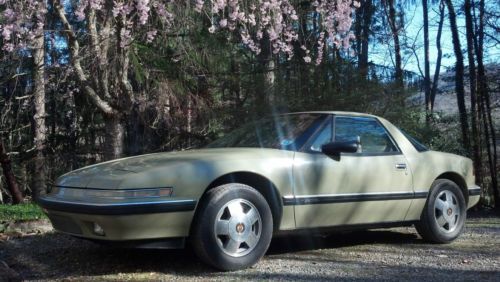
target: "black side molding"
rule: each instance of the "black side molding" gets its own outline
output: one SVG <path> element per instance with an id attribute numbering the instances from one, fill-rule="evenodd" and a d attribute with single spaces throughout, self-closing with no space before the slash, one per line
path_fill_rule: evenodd
<path id="1" fill-rule="evenodd" d="M 391 193 L 369 194 L 342 195 L 314 196 L 304 196 L 292 198 L 283 197 L 283 205 L 303 205 L 320 204 L 341 203 L 371 201 L 401 200 L 408 199 L 426 198 L 429 192 L 425 191 L 423 192 L 411 192 Z"/>
<path id="2" fill-rule="evenodd" d="M 469 196 L 474 196 L 481 195 L 481 188 L 479 187 L 476 188 L 468 189 Z"/>
<path id="3" fill-rule="evenodd" d="M 74 213 L 83 214 L 108 215 L 124 215 L 141 214 L 162 213 L 175 212 L 194 211 L 196 204 L 196 200 L 173 200 L 153 202 L 140 202 L 118 203 L 102 204 L 84 203 L 63 201 L 56 199 L 51 199 L 47 197 L 40 197 L 37 202 L 41 207 L 50 210 Z"/>

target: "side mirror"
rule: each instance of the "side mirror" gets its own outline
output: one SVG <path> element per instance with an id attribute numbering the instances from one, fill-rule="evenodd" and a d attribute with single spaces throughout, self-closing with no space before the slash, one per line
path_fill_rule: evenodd
<path id="1" fill-rule="evenodd" d="M 332 156 L 337 156 L 341 154 L 339 153 L 355 153 L 358 151 L 359 143 L 358 141 L 344 141 L 325 143 L 327 144 L 322 145 L 321 150 L 324 154 Z"/>

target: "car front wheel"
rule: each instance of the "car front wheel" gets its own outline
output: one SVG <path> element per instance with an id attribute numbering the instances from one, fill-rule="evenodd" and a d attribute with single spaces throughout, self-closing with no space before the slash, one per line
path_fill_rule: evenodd
<path id="1" fill-rule="evenodd" d="M 464 230 L 466 215 L 466 205 L 463 193 L 459 187 L 452 181 L 445 179 L 437 179 L 433 184 L 426 204 L 422 213 L 420 221 L 415 225 L 418 232 L 425 240 L 437 243 L 449 243 L 458 237 Z"/>
<path id="2" fill-rule="evenodd" d="M 235 270 L 249 267 L 257 263 L 267 250 L 271 241 L 273 225 L 271 210 L 264 197 L 256 190 L 249 186 L 241 184 L 227 184 L 215 188 L 207 192 L 196 215 L 191 234 L 192 244 L 195 252 L 203 261 L 221 270 Z"/>

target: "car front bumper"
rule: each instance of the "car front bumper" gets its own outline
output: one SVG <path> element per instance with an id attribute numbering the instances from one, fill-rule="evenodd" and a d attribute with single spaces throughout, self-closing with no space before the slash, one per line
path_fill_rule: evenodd
<path id="1" fill-rule="evenodd" d="M 481 189 L 479 186 L 475 185 L 471 187 L 468 187 L 469 198 L 468 201 L 468 209 L 474 206 L 479 202 L 481 195 Z"/>
<path id="2" fill-rule="evenodd" d="M 196 204 L 196 200 L 184 199 L 171 199 L 163 201 L 118 203 L 91 203 L 62 200 L 49 196 L 39 198 L 38 203 L 47 214 L 55 230 L 72 235 L 89 239 L 103 241 L 122 241 L 185 237 L 189 235 L 190 226 Z M 97 224 L 103 232 L 101 233 L 94 231 Z"/>

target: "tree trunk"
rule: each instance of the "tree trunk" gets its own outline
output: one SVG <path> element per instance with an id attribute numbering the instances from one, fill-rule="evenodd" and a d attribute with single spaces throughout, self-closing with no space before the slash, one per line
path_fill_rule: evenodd
<path id="1" fill-rule="evenodd" d="M 403 77 L 402 64 L 401 49 L 399 37 L 399 27 L 397 23 L 396 14 L 396 10 L 394 0 L 386 0 L 386 5 L 388 6 L 389 12 L 388 19 L 390 28 L 394 43 L 395 59 L 395 79 L 398 87 L 403 88 Z"/>
<path id="2" fill-rule="evenodd" d="M 366 0 L 364 12 L 362 34 L 363 34 L 361 51 L 362 55 L 361 59 L 362 65 L 361 64 L 362 70 L 362 74 L 366 77 L 368 74 L 369 42 L 373 14 L 375 9 L 374 9 L 372 0 Z"/>
<path id="3" fill-rule="evenodd" d="M 448 8 L 449 15 L 450 27 L 452 34 L 452 38 L 454 53 L 456 58 L 455 77 L 455 88 L 460 119 L 462 135 L 462 141 L 465 149 L 469 154 L 470 152 L 469 128 L 467 114 L 465 103 L 464 78 L 464 70 L 463 57 L 461 49 L 460 41 L 456 19 L 455 11 L 451 0 L 444 0 Z"/>
<path id="4" fill-rule="evenodd" d="M 430 72 L 429 49 L 429 33 L 428 10 L 428 0 L 422 0 L 423 18 L 424 43 L 424 83 L 425 101 L 426 107 L 427 121 L 429 121 L 430 115 L 432 111 L 431 100 Z"/>
<path id="5" fill-rule="evenodd" d="M 272 106 L 275 105 L 276 101 L 276 97 L 274 89 L 275 83 L 275 63 L 272 57 L 273 56 L 270 56 L 265 65 L 264 81 L 264 85 L 268 104 Z"/>
<path id="6" fill-rule="evenodd" d="M 360 7 L 355 10 L 355 20 L 353 26 L 355 38 L 355 46 L 358 59 L 358 69 L 361 74 L 362 54 L 362 50 L 361 52 L 363 39 L 362 32 L 363 22 L 363 18 L 365 7 L 365 1 L 360 1 Z"/>
<path id="7" fill-rule="evenodd" d="M 440 2 L 439 10 L 440 12 L 440 16 L 438 25 L 438 29 L 436 39 L 437 56 L 436 61 L 435 71 L 430 96 L 430 107 L 431 115 L 433 114 L 434 104 L 438 86 L 439 80 L 440 71 L 442 55 L 441 40 L 442 30 L 444 21 L 445 11 L 444 3 Z"/>
<path id="8" fill-rule="evenodd" d="M 6 153 L 3 142 L 3 140 L 0 140 L 0 162 L 6 181 L 7 188 L 12 198 L 12 204 L 18 204 L 23 202 L 23 196 L 19 188 L 11 166 L 11 161 L 9 157 Z"/>
<path id="9" fill-rule="evenodd" d="M 479 117 L 477 108 L 476 87 L 476 71 L 474 57 L 474 45 L 473 38 L 475 35 L 474 31 L 471 7 L 471 0 L 465 0 L 464 7 L 466 22 L 467 53 L 468 57 L 469 80 L 471 109 L 472 147 L 472 152 L 476 177 L 476 181 L 481 184 L 482 180 L 482 159 L 480 149 L 481 138 L 479 132 L 480 125 L 478 123 Z"/>
<path id="10" fill-rule="evenodd" d="M 45 152 L 47 127 L 45 121 L 46 114 L 45 103 L 45 79 L 44 74 L 45 68 L 44 63 L 44 35 L 43 33 L 34 38 L 33 49 L 34 66 L 33 70 L 34 90 L 34 107 L 35 111 L 34 120 L 34 142 L 36 153 L 34 164 L 33 186 L 32 190 L 35 201 L 41 195 L 46 193 L 45 183 L 46 181 Z"/>
<path id="11" fill-rule="evenodd" d="M 495 205 L 495 209 L 500 213 L 500 191 L 498 186 L 497 177 L 496 152 L 496 148 L 494 128 L 491 127 L 491 108 L 489 104 L 487 105 L 486 101 L 489 100 L 489 92 L 481 93 L 479 101 L 479 106 L 481 110 L 484 129 L 485 143 L 486 149 L 487 147 L 488 162 L 492 184 L 493 196 Z M 486 94 L 483 98 L 483 94 Z"/>
<path id="12" fill-rule="evenodd" d="M 123 156 L 124 149 L 125 123 L 122 114 L 124 109 L 131 106 L 132 93 L 131 86 L 128 80 L 128 49 L 120 48 L 118 43 L 117 58 L 114 64 L 109 64 L 106 60 L 110 41 L 107 36 L 110 32 L 111 18 L 110 12 L 106 23 L 101 31 L 101 35 L 107 40 L 102 40 L 102 46 L 97 48 L 100 42 L 97 33 L 97 28 L 95 22 L 95 16 L 90 14 L 88 20 L 88 29 L 90 33 L 91 46 L 100 72 L 96 74 L 92 73 L 88 73 L 81 63 L 84 55 L 80 55 L 80 43 L 72 25 L 66 16 L 66 11 L 60 1 L 50 0 L 51 4 L 54 8 L 59 19 L 64 27 L 64 32 L 67 37 L 71 59 L 70 63 L 74 70 L 75 76 L 83 93 L 87 96 L 104 118 L 106 132 L 105 134 L 104 157 L 106 160 L 119 158 Z M 111 79 L 115 84 L 115 97 L 111 97 L 108 87 Z M 111 78 L 107 75 L 114 67 L 117 73 Z M 92 79 L 98 75 L 98 82 Z M 113 100 L 121 103 L 118 106 Z M 123 24 L 123 22 L 118 22 L 118 25 Z M 120 38 L 118 30 L 118 41 Z"/>
<path id="13" fill-rule="evenodd" d="M 276 100 L 274 88 L 275 78 L 275 65 L 272 54 L 272 50 L 269 38 L 269 36 L 266 31 L 263 37 L 260 42 L 261 48 L 261 52 L 258 57 L 259 66 L 260 78 L 262 85 L 261 93 L 257 93 L 257 104 L 259 111 L 263 111 L 270 110 L 275 104 Z M 270 108 L 266 108 L 265 105 L 272 107 Z"/>
<path id="14" fill-rule="evenodd" d="M 68 98 L 66 101 L 66 105 L 72 110 L 67 112 L 65 116 L 64 122 L 67 136 L 68 144 L 67 149 L 71 152 L 76 152 L 78 145 L 78 118 L 76 112 L 75 95 L 73 91 L 67 92 Z M 78 167 L 78 161 L 77 154 L 71 154 L 70 159 L 70 169 L 73 170 Z"/>
<path id="15" fill-rule="evenodd" d="M 265 33 L 261 41 L 261 52 L 258 57 L 262 70 L 263 87 L 264 87 L 263 91 L 267 100 L 270 100 L 271 93 L 273 93 L 272 89 L 275 77 L 273 70 L 274 66 L 274 62 L 272 59 L 272 52 L 269 37 L 267 33 Z"/>
<path id="16" fill-rule="evenodd" d="M 366 79 L 368 75 L 368 62 L 369 40 L 370 30 L 372 19 L 373 11 L 372 0 L 365 0 L 361 1 L 361 5 L 356 11 L 355 35 L 356 37 L 356 49 L 358 60 L 358 69 L 360 76 L 364 79 Z"/>
<path id="17" fill-rule="evenodd" d="M 105 133 L 104 156 L 105 160 L 110 160 L 119 158 L 123 157 L 124 148 L 125 132 L 125 123 L 120 115 L 116 115 L 112 116 L 108 116 L 104 118 L 105 124 Z"/>
<path id="18" fill-rule="evenodd" d="M 190 95 L 188 95 L 186 114 L 187 115 L 186 126 L 186 131 L 188 134 L 187 143 L 187 147 L 188 149 L 191 148 L 192 144 L 191 133 L 192 135 L 193 119 L 193 99 L 194 97 Z"/>
<path id="19" fill-rule="evenodd" d="M 483 111 L 483 119 L 487 151 L 488 152 L 489 168 L 492 181 L 493 196 L 495 203 L 495 208 L 499 214 L 500 212 L 500 189 L 498 185 L 498 174 L 497 161 L 498 159 L 496 147 L 496 139 L 495 128 L 491 113 L 491 104 L 486 74 L 483 61 L 484 26 L 484 17 L 485 7 L 484 0 L 480 0 L 479 5 L 479 28 L 477 28 L 477 37 L 474 37 L 474 42 L 478 66 L 478 92 Z"/>

